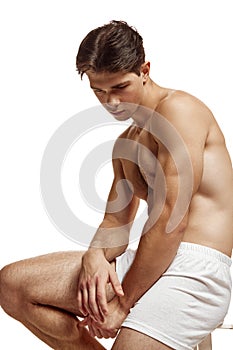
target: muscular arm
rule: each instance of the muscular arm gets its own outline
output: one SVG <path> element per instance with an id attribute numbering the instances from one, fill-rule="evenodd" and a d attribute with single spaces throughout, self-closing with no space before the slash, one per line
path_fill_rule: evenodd
<path id="1" fill-rule="evenodd" d="M 108 199 L 104 218 L 95 235 L 91 243 L 89 248 L 82 258 L 82 264 L 79 278 L 77 298 L 80 311 L 85 315 L 92 315 L 96 320 L 101 320 L 104 314 L 108 313 L 106 290 L 107 283 L 111 283 L 116 295 L 122 296 L 123 292 L 116 273 L 113 267 L 110 263 L 113 259 L 124 252 L 128 245 L 130 229 L 138 208 L 139 200 L 133 193 L 129 184 L 125 179 L 122 165 L 120 159 L 113 159 L 114 178 Z"/>
<path id="2" fill-rule="evenodd" d="M 133 264 L 124 279 L 123 284 L 124 296 L 120 298 L 120 303 L 125 310 L 129 310 L 135 303 L 160 277 L 169 266 L 174 258 L 186 228 L 188 220 L 189 205 L 193 195 L 197 190 L 201 179 L 203 168 L 203 155 L 208 129 L 208 118 L 205 118 L 206 111 L 197 104 L 193 103 L 187 107 L 181 104 L 179 107 L 173 106 L 169 106 L 162 111 L 163 115 L 167 116 L 166 120 L 156 116 L 153 119 L 151 133 L 156 135 L 158 146 L 158 158 L 154 188 L 154 205 L 144 229 Z M 203 119 L 199 118 L 198 123 L 195 119 L 196 113 L 203 114 Z M 166 190 L 164 190 L 164 179 L 166 184 Z"/>
<path id="3" fill-rule="evenodd" d="M 90 245 L 89 252 L 97 249 L 102 253 L 108 261 L 111 261 L 125 251 L 128 245 L 130 230 L 139 205 L 139 199 L 134 194 L 129 182 L 125 178 L 122 166 L 120 159 L 113 159 L 114 180 L 108 197 L 104 218 L 97 231 Z"/>

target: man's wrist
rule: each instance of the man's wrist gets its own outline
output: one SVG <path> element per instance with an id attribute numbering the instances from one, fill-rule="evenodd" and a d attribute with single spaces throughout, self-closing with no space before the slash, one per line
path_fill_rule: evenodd
<path id="1" fill-rule="evenodd" d="M 134 302 L 129 300 L 125 295 L 121 297 L 118 297 L 118 301 L 121 309 L 122 309 L 124 313 L 128 314 L 129 313 L 131 308 L 134 306 Z"/>
<path id="2" fill-rule="evenodd" d="M 99 255 L 99 254 L 103 255 L 108 262 L 112 262 L 116 257 L 120 255 L 126 250 L 127 246 L 123 246 L 111 248 L 101 248 L 93 246 L 90 246 L 87 251 L 86 253 L 89 253 Z"/>
<path id="3" fill-rule="evenodd" d="M 103 248 L 101 248 L 89 247 L 87 251 L 85 252 L 83 257 L 85 261 L 86 256 L 87 257 L 90 257 L 95 256 L 98 260 L 98 257 L 105 257 L 105 253 Z"/>

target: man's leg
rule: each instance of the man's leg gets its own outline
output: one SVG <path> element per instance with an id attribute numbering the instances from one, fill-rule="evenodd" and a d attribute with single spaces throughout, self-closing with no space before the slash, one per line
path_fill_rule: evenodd
<path id="1" fill-rule="evenodd" d="M 77 293 L 77 284 L 81 263 L 82 252 L 59 252 L 17 262 L 4 267 L 0 272 L 0 304 L 5 311 L 7 313 L 23 324 L 39 338 L 54 349 L 65 350 L 71 350 L 75 349 L 84 350 L 102 350 L 105 348 L 101 344 L 91 337 L 86 329 L 79 326 L 79 322 L 76 316 L 80 315 L 77 305 L 76 297 Z"/>
<path id="2" fill-rule="evenodd" d="M 122 327 L 120 331 L 112 348 L 112 350 L 123 350 L 121 349 L 130 350 L 148 350 L 146 349 L 153 350 L 171 350 L 172 348 L 167 346 L 156 340 L 144 334 L 132 329 Z"/>

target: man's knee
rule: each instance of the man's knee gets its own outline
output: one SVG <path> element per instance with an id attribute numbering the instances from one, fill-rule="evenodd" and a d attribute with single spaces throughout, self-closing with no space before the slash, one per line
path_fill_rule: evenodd
<path id="1" fill-rule="evenodd" d="M 20 280 L 20 272 L 17 266 L 17 262 L 6 266 L 0 270 L 0 304 L 2 308 L 5 312 L 11 316 L 16 318 L 20 315 L 21 311 L 21 307 L 23 298 L 22 290 Z"/>

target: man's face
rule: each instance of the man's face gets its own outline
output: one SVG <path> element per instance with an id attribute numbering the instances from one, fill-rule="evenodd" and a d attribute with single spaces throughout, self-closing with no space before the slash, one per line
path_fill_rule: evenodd
<path id="1" fill-rule="evenodd" d="M 139 76 L 134 73 L 125 73 L 119 72 L 115 73 L 105 72 L 98 73 L 92 72 L 88 72 L 87 75 L 89 79 L 91 87 L 101 104 L 113 115 L 116 120 L 123 121 L 129 119 L 136 110 L 138 106 L 142 103 L 144 94 L 144 82 L 143 73 Z"/>

